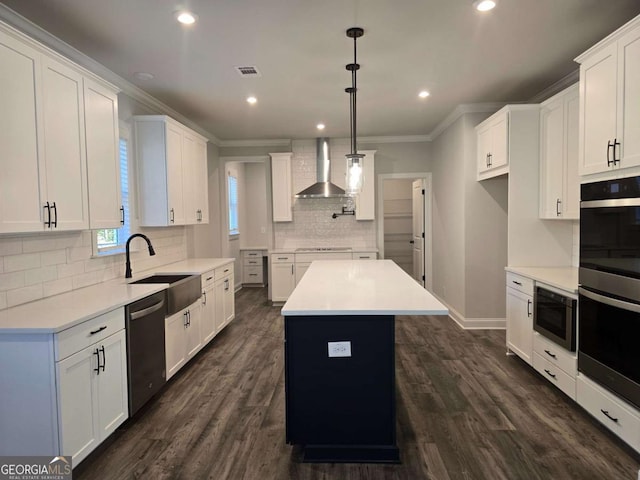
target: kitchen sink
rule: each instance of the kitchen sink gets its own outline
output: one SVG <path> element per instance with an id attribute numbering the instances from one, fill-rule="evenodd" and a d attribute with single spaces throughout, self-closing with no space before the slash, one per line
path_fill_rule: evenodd
<path id="1" fill-rule="evenodd" d="M 167 284 L 169 285 L 165 291 L 167 307 L 167 316 L 171 315 L 190 305 L 201 297 L 201 276 L 196 274 L 156 274 L 129 283 L 134 284 Z"/>

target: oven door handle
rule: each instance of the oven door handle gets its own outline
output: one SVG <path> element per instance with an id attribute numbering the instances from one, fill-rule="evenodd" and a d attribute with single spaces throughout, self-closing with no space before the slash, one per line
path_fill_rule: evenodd
<path id="1" fill-rule="evenodd" d="M 598 208 L 621 207 L 635 207 L 640 206 L 640 198 L 620 198 L 618 199 L 592 200 L 586 201 L 582 201 L 580 204 L 581 208 Z"/>
<path id="2" fill-rule="evenodd" d="M 578 292 L 582 295 L 592 300 L 614 307 L 624 310 L 633 312 L 640 313 L 640 305 L 633 303 L 620 300 L 598 294 L 585 289 L 584 287 L 579 287 Z"/>

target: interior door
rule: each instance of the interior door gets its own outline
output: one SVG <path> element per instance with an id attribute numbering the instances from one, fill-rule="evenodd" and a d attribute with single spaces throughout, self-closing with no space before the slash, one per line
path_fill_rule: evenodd
<path id="1" fill-rule="evenodd" d="M 418 283 L 424 287 L 425 283 L 424 266 L 424 188 L 424 184 L 422 178 L 412 182 L 412 232 L 413 260 L 413 277 Z"/>

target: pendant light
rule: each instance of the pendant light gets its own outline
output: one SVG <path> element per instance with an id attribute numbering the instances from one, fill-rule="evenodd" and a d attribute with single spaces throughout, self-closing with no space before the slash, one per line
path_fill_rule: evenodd
<path id="1" fill-rule="evenodd" d="M 351 71 L 352 83 L 351 87 L 346 88 L 345 92 L 349 94 L 350 98 L 350 124 L 351 152 L 346 155 L 347 163 L 346 192 L 349 195 L 354 195 L 360 192 L 362 188 L 362 163 L 364 155 L 357 153 L 356 128 L 356 98 L 357 92 L 356 77 L 356 73 L 360 66 L 357 62 L 356 45 L 357 38 L 362 37 L 364 33 L 363 29 L 358 27 L 352 27 L 347 30 L 346 34 L 348 38 L 353 38 L 354 46 L 354 58 L 353 63 L 346 65 L 346 70 Z"/>

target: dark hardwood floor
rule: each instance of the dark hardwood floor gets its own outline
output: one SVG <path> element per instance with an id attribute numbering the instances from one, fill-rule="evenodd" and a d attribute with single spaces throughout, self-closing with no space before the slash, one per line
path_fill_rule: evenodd
<path id="1" fill-rule="evenodd" d="M 259 480 L 282 479 L 492 479 L 524 480 L 547 479 L 637 479 L 640 457 L 518 358 L 505 355 L 505 331 L 464 331 L 446 317 L 405 316 L 396 319 L 397 431 L 402 463 L 397 465 L 351 464 L 301 464 L 299 450 L 285 444 L 284 417 L 283 323 L 279 307 L 271 307 L 266 301 L 266 289 L 244 289 L 236 295 L 236 319 L 217 338 L 167 384 L 163 392 L 115 433 L 109 440 L 74 470 L 74 479 L 238 479 Z"/>

